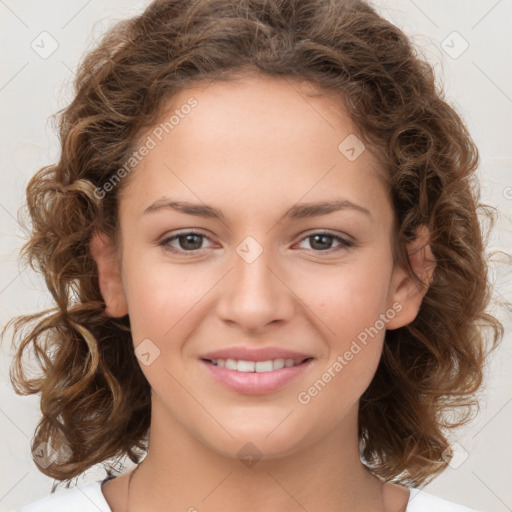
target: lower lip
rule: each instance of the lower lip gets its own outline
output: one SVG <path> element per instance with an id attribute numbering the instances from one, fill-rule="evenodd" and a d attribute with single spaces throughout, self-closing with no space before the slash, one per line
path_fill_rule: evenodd
<path id="1" fill-rule="evenodd" d="M 199 361 L 206 369 L 214 379 L 233 391 L 246 394 L 255 395 L 269 393 L 278 390 L 299 376 L 309 367 L 314 359 L 310 359 L 296 366 L 288 367 L 268 372 L 241 372 L 224 367 L 216 366 L 204 360 Z"/>

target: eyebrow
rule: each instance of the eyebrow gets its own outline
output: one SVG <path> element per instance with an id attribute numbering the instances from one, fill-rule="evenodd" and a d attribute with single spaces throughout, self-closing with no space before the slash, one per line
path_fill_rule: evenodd
<path id="1" fill-rule="evenodd" d="M 278 221 L 308 218 L 324 215 L 334 212 L 344 210 L 354 210 L 363 213 L 371 218 L 373 218 L 369 210 L 348 200 L 340 200 L 335 200 L 306 203 L 298 203 L 289 208 L 281 217 Z M 197 204 L 181 201 L 174 201 L 167 198 L 162 198 L 149 206 L 144 210 L 143 215 L 165 209 L 170 209 L 190 215 L 221 220 L 226 220 L 223 211 L 204 204 Z"/>

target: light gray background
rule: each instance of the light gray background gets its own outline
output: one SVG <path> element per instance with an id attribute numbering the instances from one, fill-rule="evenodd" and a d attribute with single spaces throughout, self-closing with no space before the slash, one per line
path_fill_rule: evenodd
<path id="1" fill-rule="evenodd" d="M 0 0 L 0 108 L 1 116 L 0 201 L 1 271 L 0 276 L 1 326 L 14 315 L 36 311 L 50 304 L 49 296 L 40 277 L 20 266 L 17 257 L 23 234 L 16 221 L 17 212 L 24 200 L 24 190 L 30 176 L 40 167 L 55 161 L 59 153 L 57 137 L 48 117 L 71 100 L 71 82 L 78 59 L 115 20 L 137 14 L 148 1 L 96 0 Z M 512 0 L 494 0 L 375 0 L 375 4 L 384 15 L 412 36 L 426 58 L 433 63 L 448 100 L 463 116 L 479 148 L 481 156 L 480 174 L 484 201 L 497 207 L 502 213 L 489 244 L 489 252 L 500 250 L 511 252 L 512 242 L 512 129 L 512 37 L 511 32 Z M 482 397 L 482 410 L 471 426 L 453 437 L 457 456 L 451 466 L 425 490 L 483 511 L 512 511 L 512 435 L 512 390 L 510 372 L 512 347 L 510 315 L 496 309 L 507 330 L 505 340 L 493 357 Z M 31 459 L 30 440 L 39 417 L 39 397 L 20 397 L 13 392 L 8 379 L 8 368 L 12 355 L 3 342 L 0 358 L 0 511 L 5 511 L 47 495 L 54 481 L 41 474 Z M 512 300 L 512 277 L 503 265 L 492 264 L 492 273 L 497 298 Z M 106 474 L 99 466 L 78 479 L 79 483 L 101 478 Z M 51 55 L 39 55 L 31 44 L 41 53 L 59 45 Z"/>

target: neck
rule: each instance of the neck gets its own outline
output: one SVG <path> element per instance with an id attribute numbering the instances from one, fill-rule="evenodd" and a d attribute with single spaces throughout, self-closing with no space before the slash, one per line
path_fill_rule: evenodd
<path id="1" fill-rule="evenodd" d="M 250 457 L 252 448 L 247 445 L 249 456 L 244 458 L 223 455 L 198 440 L 188 431 L 169 418 L 161 404 L 155 399 L 152 414 L 150 442 L 147 455 L 132 481 L 129 508 L 130 512 L 207 509 L 211 512 L 225 511 L 227 506 L 234 510 L 278 512 L 296 509 L 333 511 L 385 510 L 382 498 L 383 481 L 370 473 L 360 461 L 357 428 L 357 403 L 348 413 L 341 425 L 335 425 L 327 436 L 308 446 L 302 447 L 287 455 L 271 458 Z"/>

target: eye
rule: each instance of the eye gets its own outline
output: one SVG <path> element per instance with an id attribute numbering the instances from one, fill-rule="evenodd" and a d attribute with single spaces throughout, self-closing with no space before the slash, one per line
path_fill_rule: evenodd
<path id="1" fill-rule="evenodd" d="M 205 234 L 193 231 L 183 231 L 177 233 L 162 240 L 158 245 L 163 247 L 165 250 L 176 253 L 192 253 L 201 249 L 201 246 L 204 239 L 208 239 Z M 178 247 L 172 245 L 170 244 L 176 240 Z"/>
<path id="2" fill-rule="evenodd" d="M 310 244 L 313 251 L 318 252 L 326 252 L 330 253 L 334 252 L 351 247 L 352 247 L 356 244 L 349 240 L 344 239 L 338 235 L 328 232 L 321 231 L 323 232 L 318 232 L 312 233 L 302 239 L 301 242 L 306 240 L 310 240 Z M 339 246 L 333 249 L 330 247 L 332 244 L 332 239 L 340 244 Z"/>
<path id="3" fill-rule="evenodd" d="M 193 231 L 182 231 L 163 239 L 158 245 L 163 247 L 167 251 L 175 253 L 192 254 L 203 249 L 202 245 L 204 240 L 210 240 L 207 236 L 199 232 Z M 356 246 L 353 241 L 347 240 L 338 235 L 328 232 L 321 231 L 309 234 L 300 241 L 309 240 L 313 251 L 319 253 L 330 253 Z M 332 241 L 338 242 L 339 247 L 332 248 Z M 174 241 L 175 245 L 172 245 Z"/>

